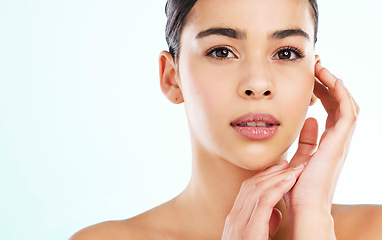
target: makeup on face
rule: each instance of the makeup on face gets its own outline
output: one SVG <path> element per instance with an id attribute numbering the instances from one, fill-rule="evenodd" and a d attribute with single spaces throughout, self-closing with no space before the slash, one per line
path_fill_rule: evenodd
<path id="1" fill-rule="evenodd" d="M 255 1 L 249 0 L 228 1 L 221 0 L 206 0 L 197 2 L 180 38 L 182 43 L 178 65 L 179 78 L 182 84 L 182 92 L 195 152 L 208 153 L 208 157 L 217 156 L 245 169 L 256 169 L 272 163 L 277 159 L 285 158 L 287 150 L 296 138 L 303 125 L 312 95 L 314 80 L 314 72 L 312 67 L 314 63 L 313 35 L 314 29 L 308 5 L 302 5 L 298 2 L 283 0 Z M 214 8 L 214 14 L 210 13 Z"/>
<path id="2" fill-rule="evenodd" d="M 280 123 L 272 114 L 266 113 L 254 113 L 250 112 L 242 116 L 235 120 L 230 124 L 235 131 L 240 135 L 248 139 L 255 140 L 264 140 L 270 138 L 276 134 L 279 127 Z"/>

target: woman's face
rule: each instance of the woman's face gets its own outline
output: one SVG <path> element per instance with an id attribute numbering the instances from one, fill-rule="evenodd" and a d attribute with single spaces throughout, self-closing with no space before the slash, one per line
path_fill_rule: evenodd
<path id="1" fill-rule="evenodd" d="M 180 52 L 177 68 L 178 81 L 183 95 L 193 143 L 193 147 L 206 154 L 220 157 L 242 168 L 253 170 L 265 167 L 286 158 L 286 152 L 297 136 L 301 128 L 311 101 L 314 83 L 314 24 L 308 0 L 198 0 L 191 12 L 182 32 L 180 43 Z"/>

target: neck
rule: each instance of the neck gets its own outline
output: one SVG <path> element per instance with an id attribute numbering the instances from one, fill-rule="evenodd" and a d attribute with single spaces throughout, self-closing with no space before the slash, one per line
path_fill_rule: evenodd
<path id="1" fill-rule="evenodd" d="M 200 224 L 197 227 L 199 232 L 204 231 L 208 239 L 220 239 L 224 228 L 224 223 L 227 216 L 232 208 L 241 186 L 245 180 L 257 174 L 260 170 L 248 170 L 241 168 L 218 156 L 214 156 L 200 148 L 197 151 L 193 148 L 193 162 L 192 175 L 189 184 L 183 193 L 176 199 L 179 205 L 182 209 L 186 209 L 187 219 L 195 219 L 195 223 Z M 282 200 L 276 207 L 282 212 L 283 216 L 286 216 L 285 205 Z"/>

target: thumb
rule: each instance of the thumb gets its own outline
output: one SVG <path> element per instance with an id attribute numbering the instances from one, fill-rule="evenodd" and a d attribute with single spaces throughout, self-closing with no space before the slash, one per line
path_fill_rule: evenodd
<path id="1" fill-rule="evenodd" d="M 299 139 L 298 148 L 294 156 L 290 162 L 290 167 L 294 167 L 297 166 L 302 163 L 309 161 L 309 160 L 311 156 L 314 152 L 317 146 L 318 130 L 318 124 L 315 118 L 309 118 L 307 119 L 306 119 L 303 127 L 301 131 Z"/>
<path id="2" fill-rule="evenodd" d="M 269 236 L 271 240 L 274 236 L 275 236 L 280 225 L 282 220 L 282 213 L 277 208 L 273 208 L 273 210 L 270 218 L 269 225 Z"/>

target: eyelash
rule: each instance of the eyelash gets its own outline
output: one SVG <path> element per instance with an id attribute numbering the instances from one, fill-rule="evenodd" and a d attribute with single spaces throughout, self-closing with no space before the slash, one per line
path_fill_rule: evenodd
<path id="1" fill-rule="evenodd" d="M 299 48 L 290 46 L 286 46 L 288 47 L 279 48 L 281 49 L 277 50 L 272 59 L 276 60 L 287 61 L 293 62 L 294 61 L 304 58 L 305 56 Z M 219 46 L 211 49 L 206 52 L 206 56 L 210 57 L 216 60 L 220 60 L 221 61 L 229 59 L 233 57 L 218 57 L 212 56 L 213 53 L 218 50 L 226 50 L 230 53 L 234 55 L 236 57 L 232 50 L 225 46 Z M 296 58 L 292 59 L 275 59 L 275 57 L 276 55 L 283 51 L 289 51 L 293 52 L 296 56 Z"/>
<path id="2" fill-rule="evenodd" d="M 212 56 L 213 53 L 218 50 L 226 50 L 230 53 L 236 57 L 236 56 L 231 49 L 225 46 L 217 46 L 219 47 L 214 47 L 209 50 L 206 52 L 206 56 L 210 57 L 216 60 L 221 60 L 219 61 L 227 60 L 231 58 L 233 57 L 218 57 Z"/>
<path id="3" fill-rule="evenodd" d="M 280 48 L 280 49 L 276 51 L 276 52 L 272 58 L 272 59 L 284 61 L 289 61 L 291 62 L 296 61 L 305 57 L 305 56 L 299 48 L 290 46 L 288 46 L 286 47 Z M 275 59 L 275 55 L 276 56 L 283 51 L 289 51 L 293 52 L 296 56 L 296 58 L 292 59 Z"/>

